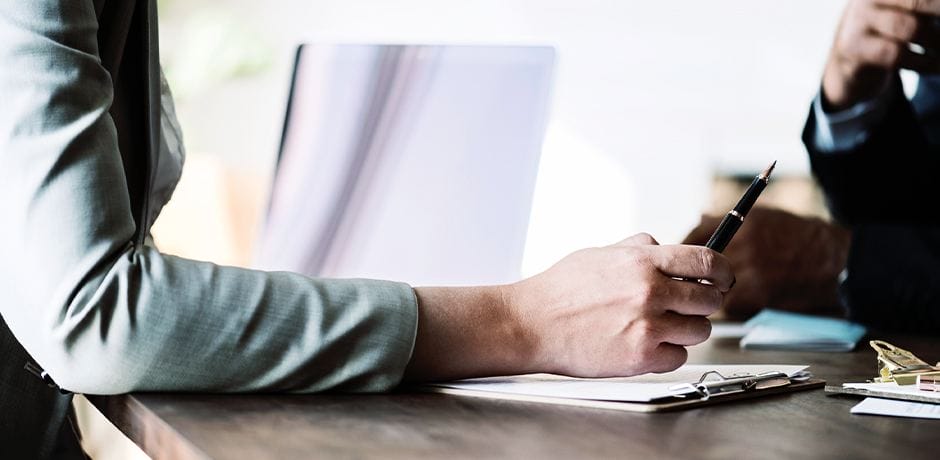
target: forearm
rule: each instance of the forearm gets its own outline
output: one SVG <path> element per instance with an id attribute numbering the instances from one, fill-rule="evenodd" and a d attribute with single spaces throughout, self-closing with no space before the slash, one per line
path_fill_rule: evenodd
<path id="1" fill-rule="evenodd" d="M 415 288 L 418 301 L 418 326 L 413 355 L 406 370 L 405 379 L 413 381 L 441 380 L 488 375 L 500 375 L 522 373 L 536 370 L 534 336 L 523 327 L 522 319 L 513 307 L 517 301 L 513 297 L 513 286 L 495 286 L 489 287 L 433 288 Z"/>
<path id="2" fill-rule="evenodd" d="M 96 34 L 99 29 L 94 4 L 89 0 L 37 0 L 29 2 L 0 2 L 0 137 L 0 312 L 22 346 L 66 389 L 94 393 L 135 391 L 317 391 L 327 389 L 380 392 L 396 385 L 410 356 L 416 319 L 415 301 L 410 287 L 389 282 L 313 280 L 296 274 L 260 272 L 171 257 L 139 244 L 139 236 L 149 231 L 147 222 L 135 218 L 128 186 L 140 178 L 126 177 L 123 158 L 144 158 L 153 153 L 133 142 L 122 152 L 118 145 L 118 131 L 110 113 L 115 101 L 112 77 L 101 65 Z"/>
<path id="3" fill-rule="evenodd" d="M 362 280 L 313 280 L 293 273 L 265 273 L 166 256 L 146 247 L 139 251 L 122 253 L 111 263 L 91 272 L 72 289 L 67 282 L 51 289 L 41 289 L 39 276 L 18 276 L 2 266 L 3 315 L 22 344 L 62 387 L 73 391 L 102 394 L 136 391 L 202 391 L 225 392 L 271 391 L 312 392 L 333 389 L 347 391 L 384 391 L 398 384 L 411 352 L 416 316 L 413 294 L 408 286 L 396 283 Z"/>

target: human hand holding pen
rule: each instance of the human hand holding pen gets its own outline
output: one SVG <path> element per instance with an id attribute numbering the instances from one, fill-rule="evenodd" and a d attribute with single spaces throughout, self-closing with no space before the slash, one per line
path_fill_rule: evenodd
<path id="1" fill-rule="evenodd" d="M 687 347 L 707 340 L 712 328 L 707 316 L 718 311 L 724 295 L 736 283 L 729 260 L 720 253 L 731 240 L 766 185 L 776 161 L 757 176 L 735 207 L 727 214 L 704 247 L 682 245 L 662 246 L 648 234 L 638 234 L 612 246 L 585 249 L 571 254 L 541 274 L 508 286 L 457 291 L 445 288 L 416 288 L 419 305 L 419 325 L 415 349 L 406 377 L 412 380 L 449 379 L 489 375 L 547 372 L 583 377 L 614 377 L 675 370 L 687 360 Z M 456 310 L 445 308 L 450 305 L 487 305 L 482 309 Z M 455 358 L 450 350 L 459 350 L 462 358 Z"/>
<path id="2" fill-rule="evenodd" d="M 545 349 L 546 365 L 553 373 L 599 377 L 672 371 L 682 365 L 687 359 L 686 347 L 706 341 L 711 331 L 711 323 L 706 317 L 717 310 L 734 277 L 728 260 L 719 253 L 703 247 L 676 245 L 662 246 L 648 234 L 639 234 L 612 246 L 588 249 L 574 253 L 544 273 L 521 283 L 522 304 L 531 306 L 531 317 L 536 328 L 546 332 L 540 347 Z M 676 280 L 676 277 L 708 279 L 711 285 Z"/>
<path id="3" fill-rule="evenodd" d="M 613 245 L 576 251 L 540 274 L 510 285 L 473 289 L 415 288 L 419 303 L 418 335 L 406 378 L 410 380 L 437 380 L 478 376 L 547 372 L 583 377 L 631 376 L 651 372 L 667 372 L 677 368 L 688 359 L 685 347 L 703 342 L 710 335 L 711 325 L 707 317 L 718 309 L 734 278 L 729 261 L 721 254 L 700 246 L 674 245 L 661 246 L 648 234 L 640 234 Z M 708 279 L 711 285 L 685 281 L 677 278 Z M 478 305 L 482 308 L 462 309 L 459 305 Z"/>

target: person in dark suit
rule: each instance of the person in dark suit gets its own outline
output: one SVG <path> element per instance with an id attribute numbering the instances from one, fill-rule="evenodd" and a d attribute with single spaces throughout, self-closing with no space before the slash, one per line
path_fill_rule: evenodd
<path id="1" fill-rule="evenodd" d="M 932 74 L 940 71 L 940 1 L 852 0 L 846 7 L 823 77 L 821 92 L 814 102 L 803 135 L 814 173 L 824 190 L 833 217 L 853 232 L 841 293 L 852 318 L 881 328 L 940 333 L 940 211 L 936 175 L 940 170 L 940 77 Z M 898 70 L 907 68 L 920 74 L 917 90 L 911 101 L 905 97 Z"/>
<path id="2" fill-rule="evenodd" d="M 841 313 L 877 329 L 940 333 L 940 205 L 936 175 L 940 172 L 940 76 L 934 74 L 940 71 L 940 1 L 852 0 L 847 4 L 824 73 L 821 91 L 813 102 L 803 135 L 814 174 L 823 189 L 835 223 L 803 218 L 778 210 L 756 208 L 726 252 L 735 266 L 738 282 L 734 290 L 725 297 L 723 308 L 732 317 L 747 317 L 765 306 L 814 313 Z M 916 93 L 910 101 L 904 94 L 899 73 L 902 68 L 916 71 L 920 76 Z M 685 241 L 702 244 L 718 220 L 707 216 Z"/>

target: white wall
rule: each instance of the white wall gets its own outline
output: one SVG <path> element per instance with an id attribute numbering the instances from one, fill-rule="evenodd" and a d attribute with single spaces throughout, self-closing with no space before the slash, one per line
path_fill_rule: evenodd
<path id="1" fill-rule="evenodd" d="M 274 66 L 256 77 L 190 93 L 179 107 L 192 149 L 222 155 L 234 162 L 264 168 L 271 164 L 278 139 L 292 49 L 297 42 L 537 43 L 555 45 L 560 53 L 552 121 L 538 186 L 525 269 L 529 274 L 574 248 L 611 242 L 638 231 L 649 231 L 666 243 L 678 241 L 695 222 L 708 197 L 709 180 L 715 172 L 754 172 L 776 158 L 782 173 L 805 174 L 808 169 L 799 136 L 844 0 L 712 0 L 639 1 L 635 0 L 463 0 L 287 0 L 271 2 L 252 0 L 216 0 L 199 4 L 244 26 L 252 42 L 273 57 Z M 183 12 L 197 4 L 180 1 L 167 4 L 172 13 L 164 30 L 165 54 L 170 59 L 192 47 L 172 24 L 185 22 Z"/>

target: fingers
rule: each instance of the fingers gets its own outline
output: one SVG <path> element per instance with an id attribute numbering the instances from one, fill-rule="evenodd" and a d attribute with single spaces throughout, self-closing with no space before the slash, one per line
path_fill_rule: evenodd
<path id="1" fill-rule="evenodd" d="M 649 357 L 647 366 L 649 372 L 661 373 L 673 371 L 685 363 L 688 358 L 688 352 L 685 347 L 702 343 L 709 337 L 711 330 L 711 323 L 705 317 L 685 316 L 667 312 L 658 321 L 662 327 L 663 335 L 658 339 L 652 339 L 657 344 Z"/>
<path id="2" fill-rule="evenodd" d="M 884 9 L 871 16 L 868 25 L 872 32 L 885 38 L 901 43 L 917 43 L 927 46 L 935 45 L 938 41 L 938 33 L 936 27 L 932 26 L 928 19 L 906 12 L 888 9 Z"/>
<path id="3" fill-rule="evenodd" d="M 822 93 L 827 103 L 835 110 L 845 109 L 858 102 L 876 97 L 890 83 L 893 73 L 901 68 L 913 70 L 922 73 L 940 73 L 940 0 L 854 0 L 849 2 L 841 21 L 823 77 Z"/>
<path id="4" fill-rule="evenodd" d="M 692 281 L 666 279 L 659 290 L 657 298 L 651 302 L 667 312 L 672 312 L 684 315 L 708 316 L 718 311 L 723 299 L 723 294 L 715 286 L 711 286 Z"/>
<path id="5" fill-rule="evenodd" d="M 927 16 L 921 11 L 936 7 L 936 1 L 931 6 L 924 3 L 915 5 L 909 0 L 907 2 L 889 1 L 885 4 L 880 4 L 864 16 L 865 30 L 855 45 L 849 49 L 859 61 L 889 69 L 898 67 L 928 73 L 936 73 L 940 67 L 933 51 L 940 48 L 940 29 L 937 17 Z M 912 51 L 910 44 L 917 44 L 927 52 L 921 53 Z M 939 13 L 934 11 L 925 14 L 935 14 Z"/>
<path id="6" fill-rule="evenodd" d="M 688 356 L 686 347 L 704 342 L 711 333 L 711 324 L 706 317 L 694 316 L 685 316 L 670 312 L 665 313 L 651 318 L 644 322 L 637 336 L 640 340 L 637 347 L 639 359 L 635 369 L 640 373 L 651 372 L 659 373 L 672 371 L 684 364 Z"/>
<path id="7" fill-rule="evenodd" d="M 718 287 L 694 280 L 676 279 L 656 273 L 656 279 L 646 284 L 643 290 L 639 292 L 639 301 L 647 307 L 647 311 L 657 314 L 665 312 L 672 312 L 682 315 L 708 316 L 718 311 L 722 302 L 724 294 Z"/>
<path id="8" fill-rule="evenodd" d="M 872 15 L 869 21 L 870 32 L 861 38 L 854 50 L 856 60 L 886 68 L 899 67 L 923 73 L 937 73 L 940 69 L 940 63 L 934 51 L 940 48 L 940 29 L 930 23 L 928 19 L 906 12 L 887 9 Z M 910 48 L 910 43 L 916 43 L 926 50 L 925 54 L 915 52 Z"/>
<path id="9" fill-rule="evenodd" d="M 655 356 L 649 372 L 660 373 L 670 372 L 677 369 L 687 361 L 688 357 L 688 351 L 682 346 L 666 343 L 662 343 L 654 350 Z"/>
<path id="10" fill-rule="evenodd" d="M 664 332 L 661 339 L 662 343 L 667 343 L 676 345 L 689 346 L 701 343 L 708 339 L 712 330 L 711 322 L 703 316 L 693 316 L 681 315 L 670 311 L 664 313 L 659 320 L 664 327 Z"/>
<path id="11" fill-rule="evenodd" d="M 727 292 L 733 280 L 733 272 L 730 263 L 726 257 L 710 249 L 698 246 L 680 245 L 672 245 L 670 246 L 661 246 L 650 252 L 650 259 L 652 263 L 659 271 L 668 276 L 692 279 L 702 279 L 710 282 L 722 292 Z"/>
<path id="12" fill-rule="evenodd" d="M 928 15 L 940 15 L 940 0 L 875 0 L 874 4 L 881 7 L 885 7 L 913 13 Z"/>

